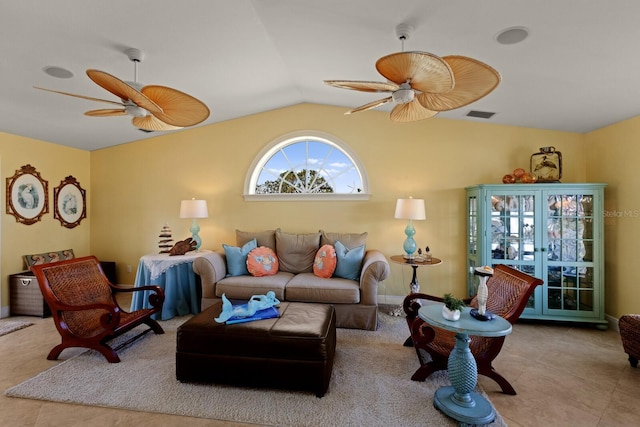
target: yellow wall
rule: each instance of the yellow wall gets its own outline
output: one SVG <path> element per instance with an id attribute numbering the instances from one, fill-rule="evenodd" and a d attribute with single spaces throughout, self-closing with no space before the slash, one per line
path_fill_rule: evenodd
<path id="1" fill-rule="evenodd" d="M 640 116 L 588 133 L 585 138 L 585 145 L 588 149 L 587 159 L 588 181 L 600 181 L 608 183 L 605 194 L 605 313 L 617 318 L 626 313 L 639 313 L 640 289 L 637 272 L 634 268 L 637 262 L 638 246 L 640 235 L 640 200 L 637 195 L 640 184 L 640 176 L 637 172 L 637 155 L 639 151 L 638 137 L 640 133 Z"/>
<path id="2" fill-rule="evenodd" d="M 344 117 L 344 108 L 303 104 L 238 119 L 91 152 L 91 251 L 100 258 L 116 261 L 120 283 L 133 283 L 139 258 L 144 254 L 156 252 L 159 231 L 166 222 L 173 230 L 174 241 L 189 237 L 190 220 L 178 218 L 180 200 L 193 197 L 207 199 L 210 218 L 199 220 L 204 249 L 220 249 L 222 243 L 235 243 L 234 229 L 259 230 L 278 227 L 288 232 L 313 232 L 319 229 L 344 232 L 369 232 L 367 247 L 381 249 L 388 256 L 401 253 L 406 221 L 393 219 L 396 198 L 410 196 L 426 199 L 427 220 L 414 222 L 419 246 L 429 245 L 434 255 L 445 260 L 441 266 L 418 270 L 422 291 L 438 294 L 449 292 L 465 294 L 465 186 L 480 183 L 499 183 L 503 175 L 518 167 L 528 170 L 530 156 L 543 146 L 554 146 L 563 154 L 563 182 L 579 182 L 587 179 L 583 135 L 579 134 L 437 118 L 409 124 L 395 124 L 389 121 L 387 112 L 373 111 Z M 251 163 L 262 148 L 276 138 L 289 132 L 310 129 L 329 133 L 347 143 L 363 163 L 368 175 L 372 195 L 369 201 L 317 202 L 245 202 L 242 196 L 245 177 Z M 406 295 L 411 269 L 392 264 L 391 275 L 380 290 L 381 295 Z M 131 274 L 126 271 L 126 265 L 133 267 Z"/>
<path id="3" fill-rule="evenodd" d="M 0 277 L 2 277 L 0 297 L 1 312 L 3 316 L 8 315 L 9 299 L 9 275 L 25 271 L 22 255 L 72 248 L 77 255 L 89 255 L 91 211 L 88 208 L 88 218 L 82 220 L 81 225 L 72 229 L 62 227 L 60 222 L 53 218 L 54 189 L 69 175 L 74 176 L 87 191 L 87 204 L 91 198 L 90 177 L 90 153 L 85 151 L 4 133 L 0 133 L 0 169 L 3 180 L 1 235 L 1 252 Z M 43 216 L 41 221 L 31 225 L 26 225 L 16 222 L 15 217 L 6 213 L 6 178 L 14 175 L 16 171 L 26 164 L 31 164 L 48 184 L 49 212 Z"/>

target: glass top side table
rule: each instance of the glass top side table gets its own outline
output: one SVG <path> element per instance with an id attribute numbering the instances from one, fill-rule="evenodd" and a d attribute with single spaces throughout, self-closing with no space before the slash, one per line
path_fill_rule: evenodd
<path id="1" fill-rule="evenodd" d="M 470 307 L 464 307 L 461 311 L 460 319 L 456 321 L 445 320 L 442 315 L 442 303 L 427 304 L 419 309 L 418 316 L 430 325 L 456 333 L 456 344 L 448 359 L 448 373 L 452 386 L 441 387 L 434 395 L 434 406 L 449 416 L 465 424 L 487 424 L 495 420 L 495 411 L 490 402 L 474 390 L 477 383 L 477 364 L 469 348 L 469 335 L 493 337 L 497 337 L 510 334 L 513 326 L 505 319 L 496 315 L 493 320 L 485 321 L 477 320 L 470 316 Z"/>

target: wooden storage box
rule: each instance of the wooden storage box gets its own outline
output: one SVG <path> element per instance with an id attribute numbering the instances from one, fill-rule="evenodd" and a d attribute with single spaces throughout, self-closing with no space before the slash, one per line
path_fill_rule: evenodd
<path id="1" fill-rule="evenodd" d="M 32 316 L 47 317 L 51 316 L 51 312 L 42 295 L 37 280 L 32 272 L 26 271 L 21 273 L 15 274 L 9 276 L 10 284 L 10 315 L 27 315 Z M 100 264 L 104 272 L 108 279 L 112 284 L 116 284 L 116 269 L 115 262 L 107 261 L 101 261 Z"/>
<path id="2" fill-rule="evenodd" d="M 44 317 L 48 317 L 51 315 L 50 310 L 44 299 L 40 290 L 38 282 L 33 273 L 29 272 L 14 274 L 9 276 L 10 284 L 10 313 L 12 316 L 19 315 L 24 315 Z"/>

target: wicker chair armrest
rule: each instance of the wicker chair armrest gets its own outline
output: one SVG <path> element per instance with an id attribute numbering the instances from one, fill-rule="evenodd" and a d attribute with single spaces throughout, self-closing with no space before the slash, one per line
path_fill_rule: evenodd
<path id="1" fill-rule="evenodd" d="M 133 291 L 142 291 L 149 290 L 155 292 L 148 296 L 148 300 L 152 307 L 156 310 L 161 310 L 165 299 L 165 295 L 163 289 L 156 285 L 145 285 L 147 286 L 142 286 L 134 288 L 129 288 Z"/>
<path id="2" fill-rule="evenodd" d="M 421 306 L 420 300 L 427 300 L 439 302 L 443 302 L 443 298 L 426 294 L 420 293 L 411 293 L 404 298 L 403 304 L 403 308 L 407 316 L 411 319 L 415 319 L 418 315 L 418 311 Z"/>
<path id="3" fill-rule="evenodd" d="M 428 344 L 434 340 L 436 333 L 433 327 L 432 327 L 420 318 L 416 318 L 412 323 L 410 327 L 410 333 L 413 343 L 416 348 L 424 348 Z"/>
<path id="4" fill-rule="evenodd" d="M 151 290 L 155 291 L 159 294 L 158 289 L 161 293 L 163 291 L 162 290 L 159 286 L 155 285 L 148 285 L 136 287 L 124 286 L 116 285 L 112 285 L 112 289 L 116 292 L 135 292 L 140 291 Z"/>
<path id="5" fill-rule="evenodd" d="M 96 303 L 77 305 L 71 305 L 65 304 L 61 302 L 56 302 L 52 308 L 53 310 L 60 311 L 77 311 L 96 310 L 98 309 L 105 310 L 111 313 L 115 313 L 118 308 L 110 304 L 100 303 Z"/>

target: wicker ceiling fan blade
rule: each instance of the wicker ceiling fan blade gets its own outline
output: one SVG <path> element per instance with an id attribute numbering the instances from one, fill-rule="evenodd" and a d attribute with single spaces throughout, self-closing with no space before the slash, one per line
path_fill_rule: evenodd
<path id="1" fill-rule="evenodd" d="M 157 112 L 151 111 L 153 115 L 163 122 L 173 126 L 184 127 L 192 126 L 201 123 L 209 117 L 210 111 L 208 107 L 199 100 L 185 93 L 169 87 L 156 85 L 148 85 L 141 89 L 142 93 L 162 109 L 162 112 Z"/>
<path id="2" fill-rule="evenodd" d="M 345 112 L 345 115 L 353 114 L 354 113 L 361 112 L 376 108 L 378 107 L 386 104 L 393 101 L 392 97 L 382 99 L 378 100 L 365 104 L 361 106 Z"/>
<path id="3" fill-rule="evenodd" d="M 454 87 L 454 75 L 448 63 L 438 56 L 425 52 L 400 52 L 381 57 L 376 63 L 376 68 L 380 74 L 389 80 L 399 85 L 408 81 L 412 88 L 425 92 L 438 93 L 445 93 L 451 91 Z"/>
<path id="4" fill-rule="evenodd" d="M 84 113 L 85 115 L 95 117 L 107 117 L 127 115 L 127 113 L 125 109 L 99 109 L 97 110 L 91 110 Z"/>
<path id="5" fill-rule="evenodd" d="M 399 89 L 399 85 L 392 82 L 383 82 L 361 81 L 328 80 L 325 80 L 324 83 L 331 86 L 339 88 L 355 90 L 367 92 L 392 92 Z"/>
<path id="6" fill-rule="evenodd" d="M 43 88 L 34 86 L 34 88 L 41 90 L 59 94 L 61 94 L 78 98 L 94 101 L 108 103 L 121 106 L 124 104 L 121 102 L 113 101 L 81 95 L 60 91 Z"/>
<path id="7" fill-rule="evenodd" d="M 174 130 L 181 129 L 181 127 L 173 126 L 163 122 L 154 116 L 152 115 L 148 115 L 144 117 L 134 117 L 132 120 L 132 124 L 136 127 L 148 131 L 169 131 Z"/>
<path id="8" fill-rule="evenodd" d="M 500 73 L 488 65 L 475 59 L 462 56 L 447 56 L 443 58 L 450 66 L 453 71 L 455 80 L 455 86 L 453 90 L 447 93 L 423 93 L 418 95 L 418 100 L 425 108 L 437 111 L 445 111 L 455 109 L 467 105 L 480 99 L 492 92 L 499 84 L 501 80 Z"/>
<path id="9" fill-rule="evenodd" d="M 427 119 L 433 117 L 438 114 L 438 112 L 430 110 L 422 106 L 416 99 L 408 103 L 396 105 L 390 113 L 390 119 L 394 122 L 403 123 L 417 121 Z"/>
<path id="10" fill-rule="evenodd" d="M 105 72 L 97 70 L 89 69 L 86 72 L 89 77 L 97 84 L 106 90 L 117 96 L 123 100 L 129 100 L 138 106 L 154 114 L 162 112 L 162 109 L 157 104 L 135 88 L 127 83 Z"/>

